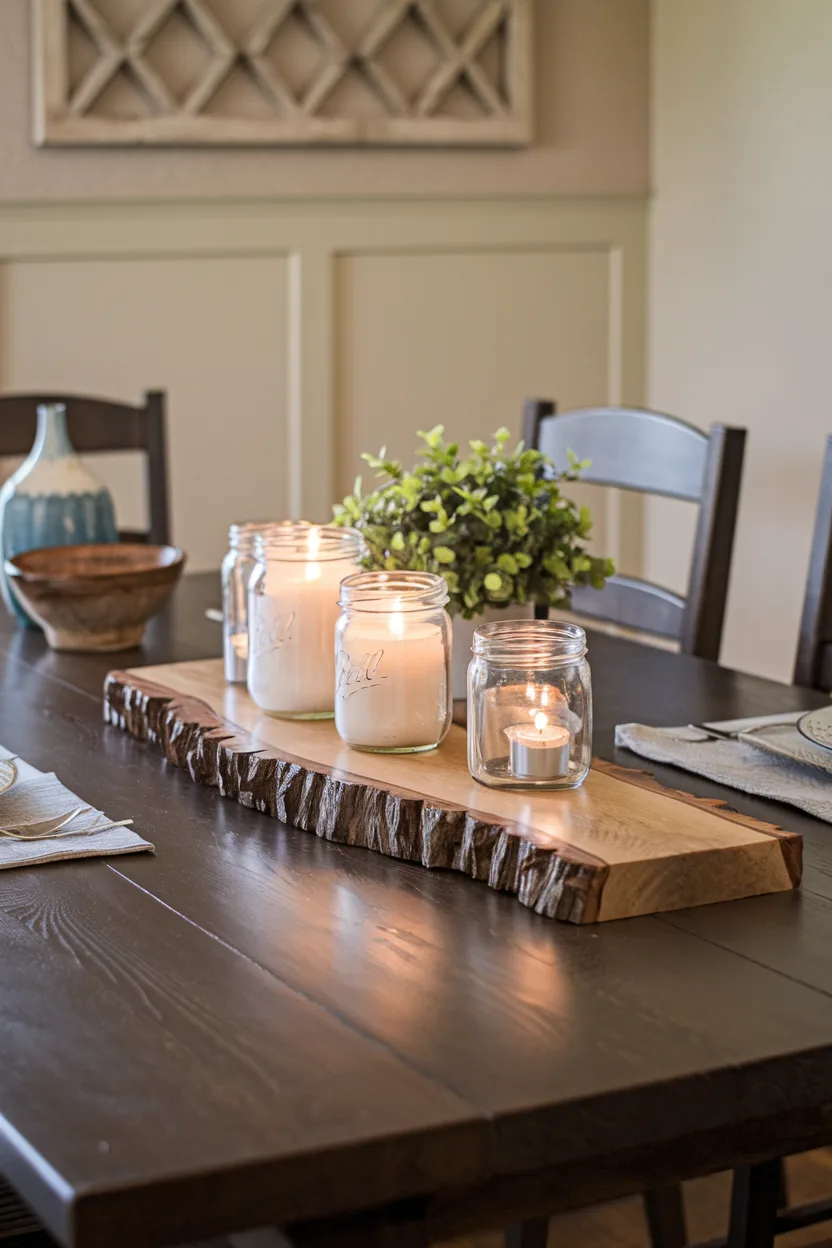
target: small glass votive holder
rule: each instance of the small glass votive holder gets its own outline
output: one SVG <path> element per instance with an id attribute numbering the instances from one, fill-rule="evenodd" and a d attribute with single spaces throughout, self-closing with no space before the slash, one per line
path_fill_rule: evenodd
<path id="1" fill-rule="evenodd" d="M 478 781 L 491 787 L 561 789 L 578 787 L 585 779 L 590 766 L 592 743 L 592 706 L 590 669 L 586 657 L 586 635 L 579 626 L 554 620 L 507 620 L 480 626 L 474 633 L 473 658 L 468 671 L 468 757 L 471 774 Z"/>
<path id="2" fill-rule="evenodd" d="M 448 600 L 447 582 L 439 575 L 408 571 L 391 572 L 371 571 L 350 576 L 341 583 L 340 603 L 342 612 L 336 630 L 335 728 L 345 743 L 354 749 L 372 752 L 409 753 L 431 750 L 441 744 L 450 729 L 452 714 L 450 673 L 451 625 L 445 606 Z"/>

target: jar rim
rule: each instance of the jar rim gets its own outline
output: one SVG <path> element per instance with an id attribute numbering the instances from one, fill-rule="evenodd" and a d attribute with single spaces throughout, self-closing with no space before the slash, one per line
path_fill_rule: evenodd
<path id="1" fill-rule="evenodd" d="M 474 655 L 512 667 L 540 666 L 583 658 L 587 652 L 586 633 L 579 625 L 564 620 L 544 620 L 514 619 L 487 623 L 479 626 L 474 632 L 472 648 Z"/>
<path id="2" fill-rule="evenodd" d="M 405 570 L 392 571 L 382 570 L 373 570 L 354 574 L 341 581 L 339 604 L 342 608 L 367 612 L 379 612 L 382 600 L 387 603 L 387 610 L 399 612 L 415 611 L 444 607 L 449 600 L 449 593 L 447 583 L 442 576 L 433 573 Z M 389 605 L 392 598 L 394 605 Z"/>
<path id="3" fill-rule="evenodd" d="M 285 521 L 272 524 L 254 536 L 255 552 L 257 557 L 270 555 L 280 560 L 312 562 L 358 557 L 363 549 L 363 539 L 358 530 L 342 526 L 313 524 L 307 521 Z"/>
<path id="4" fill-rule="evenodd" d="M 229 545 L 242 541 L 253 543 L 259 535 L 286 525 L 294 526 L 299 525 L 309 525 L 304 521 L 297 522 L 291 521 L 245 521 L 232 523 L 229 527 Z"/>

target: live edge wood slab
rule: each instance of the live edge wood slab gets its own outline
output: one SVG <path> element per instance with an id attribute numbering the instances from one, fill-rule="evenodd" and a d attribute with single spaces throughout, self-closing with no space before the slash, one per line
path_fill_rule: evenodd
<path id="1" fill-rule="evenodd" d="M 329 840 L 355 845 L 427 867 L 456 870 L 511 894 L 542 915 L 575 923 L 608 920 L 793 889 L 801 881 L 802 837 L 738 814 L 723 805 L 664 788 L 649 775 L 596 760 L 584 786 L 574 791 L 533 793 L 489 789 L 474 783 L 467 768 L 465 730 L 455 725 L 439 751 L 410 756 L 358 753 L 342 744 L 331 722 L 283 721 L 258 711 L 243 687 L 225 685 L 221 660 L 205 660 L 109 673 L 105 686 L 105 720 L 158 747 L 170 763 L 188 770 L 195 782 L 218 787 L 223 795 Z"/>

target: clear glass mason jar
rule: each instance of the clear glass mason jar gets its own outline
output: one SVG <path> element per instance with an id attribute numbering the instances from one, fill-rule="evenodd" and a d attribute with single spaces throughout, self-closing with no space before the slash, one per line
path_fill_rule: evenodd
<path id="1" fill-rule="evenodd" d="M 372 571 L 350 576 L 341 584 L 341 616 L 337 624 L 335 726 L 342 739 L 352 748 L 374 752 L 405 753 L 435 749 L 449 732 L 452 716 L 450 676 L 451 626 L 445 607 L 449 597 L 444 578 L 430 573 Z"/>
<path id="2" fill-rule="evenodd" d="M 479 626 L 474 635 L 473 656 L 468 675 L 468 753 L 471 776 L 484 784 L 496 787 L 561 789 L 579 787 L 589 771 L 592 745 L 592 705 L 590 668 L 586 658 L 586 634 L 579 626 L 554 620 L 510 620 Z"/>
<path id="3" fill-rule="evenodd" d="M 255 538 L 256 563 L 248 586 L 248 649 L 247 682 L 250 695 L 259 708 L 278 717 L 305 719 L 332 718 L 334 708 L 335 676 L 335 631 L 339 613 L 339 589 L 341 580 L 356 571 L 363 546 L 361 535 L 351 528 L 310 525 L 304 522 L 270 527 Z"/>
<path id="4" fill-rule="evenodd" d="M 256 561 L 254 551 L 255 537 L 268 526 L 264 523 L 253 522 L 232 524 L 229 530 L 229 548 L 221 566 L 223 618 L 223 647 L 225 678 L 228 683 L 245 683 L 247 676 L 248 635 L 248 608 L 247 597 L 248 583 Z"/>
<path id="5" fill-rule="evenodd" d="M 231 524 L 229 531 L 229 548 L 221 567 L 223 616 L 223 646 L 225 678 L 228 683 L 246 683 L 248 650 L 248 585 L 256 563 L 255 546 L 257 537 L 268 530 L 301 526 L 308 527 L 308 522 L 276 521 L 272 522 L 250 522 Z"/>

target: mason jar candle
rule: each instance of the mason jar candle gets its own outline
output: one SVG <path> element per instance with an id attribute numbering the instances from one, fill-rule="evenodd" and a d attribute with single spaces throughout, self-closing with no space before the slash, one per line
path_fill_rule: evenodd
<path id="1" fill-rule="evenodd" d="M 470 773 L 476 780 L 494 787 L 571 789 L 582 784 L 590 768 L 592 741 L 591 671 L 586 658 L 586 637 L 583 629 L 570 623 L 553 620 L 508 620 L 481 626 L 474 633 L 473 656 L 468 675 L 468 753 Z"/>
<path id="2" fill-rule="evenodd" d="M 354 749 L 378 752 L 405 753 L 435 749 L 449 732 L 452 714 L 450 678 L 451 627 L 445 607 L 449 596 L 444 578 L 424 572 L 361 572 L 342 581 L 340 601 L 342 612 L 337 626 L 336 661 L 335 726 L 342 739 Z"/>
<path id="3" fill-rule="evenodd" d="M 248 586 L 248 643 L 247 682 L 250 695 L 259 708 L 278 717 L 306 719 L 326 718 L 333 716 L 335 681 L 335 632 L 339 614 L 339 588 L 341 580 L 356 571 L 363 544 L 359 532 L 346 528 L 290 523 L 268 528 L 257 536 L 255 544 L 256 563 Z"/>

